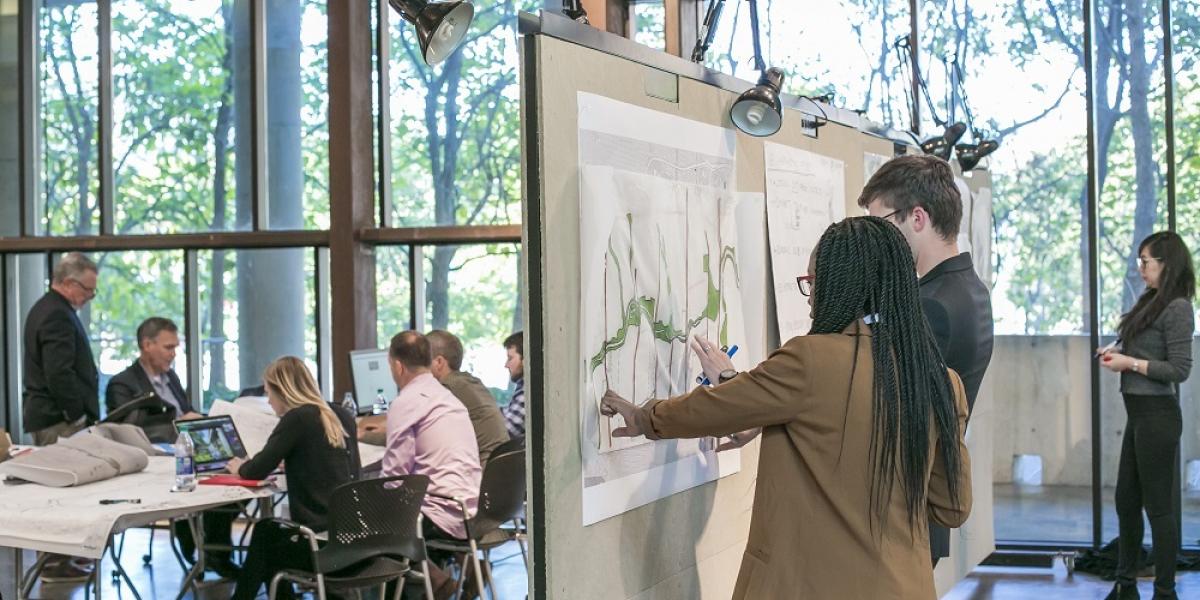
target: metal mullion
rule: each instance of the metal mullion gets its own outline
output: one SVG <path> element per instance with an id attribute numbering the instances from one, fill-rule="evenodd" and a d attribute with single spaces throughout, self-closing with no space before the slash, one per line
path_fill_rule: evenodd
<path id="1" fill-rule="evenodd" d="M 20 0 L 18 14 L 18 79 L 20 112 L 19 119 L 19 194 L 20 236 L 31 236 L 40 234 L 38 204 L 40 200 L 39 181 L 40 154 L 38 150 L 40 110 L 39 111 L 38 72 L 40 63 L 38 59 L 39 37 L 37 22 L 40 11 L 38 0 Z"/>
<path id="2" fill-rule="evenodd" d="M 1100 305 L 1098 239 L 1099 232 L 1098 215 L 1099 193 L 1097 163 L 1097 146 L 1095 126 L 1095 100 L 1093 39 L 1094 19 L 1092 0 L 1083 0 L 1086 92 L 1085 96 L 1087 121 L 1087 221 L 1089 330 L 1090 348 L 1100 348 L 1100 330 L 1099 315 Z M 1091 439 L 1093 548 L 1098 549 L 1102 543 L 1103 531 L 1102 516 L 1103 504 L 1101 494 L 1102 473 L 1101 422 L 1101 389 L 1099 361 L 1089 360 L 1090 370 L 1091 420 Z"/>
<path id="3" fill-rule="evenodd" d="M 391 183 L 392 167 L 390 160 L 391 154 L 389 93 L 390 89 L 390 16 L 389 4 L 384 0 L 377 0 L 377 30 L 376 34 L 377 58 L 377 72 L 378 116 L 377 127 L 379 139 L 378 149 L 379 159 L 379 213 L 378 222 L 380 227 L 389 228 L 393 226 L 392 209 L 392 187 Z"/>
<path id="4" fill-rule="evenodd" d="M 1176 141 L 1174 127 L 1174 79 L 1172 23 L 1172 16 L 1170 0 L 1162 0 L 1161 17 L 1164 40 L 1164 71 L 1166 110 L 1165 120 L 1166 140 L 1168 225 L 1170 231 L 1175 232 L 1177 228 L 1176 201 Z"/>
<path id="5" fill-rule="evenodd" d="M 329 283 L 330 279 L 330 257 L 328 248 L 316 247 L 314 251 L 314 271 L 315 321 L 317 345 L 318 384 L 326 401 L 333 401 L 333 372 L 331 314 L 331 303 Z"/>
<path id="6" fill-rule="evenodd" d="M 426 289 L 424 277 L 424 246 L 412 245 L 409 248 L 410 303 L 410 321 L 411 329 L 424 332 L 425 324 Z"/>
<path id="7" fill-rule="evenodd" d="M 98 108 L 98 125 L 97 129 L 99 185 L 98 205 L 100 216 L 100 235 L 112 235 L 114 231 L 113 173 L 113 150 L 112 145 L 113 127 L 112 40 L 112 0 L 97 0 L 98 14 L 99 91 Z"/>
<path id="8" fill-rule="evenodd" d="M 253 167 L 252 172 L 252 230 L 257 231 L 269 229 L 269 179 L 267 109 L 267 88 L 266 81 L 267 59 L 266 32 L 266 0 L 251 0 L 251 30 L 252 34 L 251 57 L 252 91 L 251 107 Z"/>
<path id="9" fill-rule="evenodd" d="M 187 393 L 193 407 L 204 408 L 202 404 L 201 374 L 203 349 L 199 308 L 199 251 L 195 249 L 184 250 L 184 287 L 185 309 L 184 325 L 187 372 Z"/>
<path id="10" fill-rule="evenodd" d="M 910 31 L 909 36 L 909 47 L 911 70 L 911 84 L 912 97 L 911 116 L 912 122 L 911 129 L 914 134 L 920 135 L 921 126 L 920 117 L 920 94 L 919 35 L 919 5 L 918 0 L 909 0 Z"/>

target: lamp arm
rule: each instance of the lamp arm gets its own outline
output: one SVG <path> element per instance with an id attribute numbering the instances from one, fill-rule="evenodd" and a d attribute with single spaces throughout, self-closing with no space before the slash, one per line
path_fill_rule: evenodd
<path id="1" fill-rule="evenodd" d="M 760 72 L 764 71 L 768 68 L 762 56 L 760 32 L 756 0 L 749 0 L 750 16 L 754 55 L 755 69 Z"/>
<path id="2" fill-rule="evenodd" d="M 695 46 L 693 50 L 691 60 L 696 63 L 702 63 L 706 55 L 714 40 L 717 27 L 725 4 L 725 0 L 711 0 L 708 8 Z"/>

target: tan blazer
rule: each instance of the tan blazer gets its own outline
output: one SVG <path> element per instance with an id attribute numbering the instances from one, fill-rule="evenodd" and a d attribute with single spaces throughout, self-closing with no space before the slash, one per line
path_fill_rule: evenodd
<path id="1" fill-rule="evenodd" d="M 929 600 L 935 597 L 926 520 L 910 525 L 901 484 L 896 482 L 884 522 L 872 522 L 870 509 L 873 369 L 870 328 L 857 322 L 841 334 L 794 337 L 756 368 L 716 387 L 699 389 L 687 395 L 647 405 L 634 417 L 660 437 L 683 438 L 728 434 L 760 426 L 764 428 L 749 538 L 733 597 L 739 599 Z M 960 378 L 950 370 L 959 420 L 960 506 L 951 505 L 946 487 L 946 466 L 932 457 L 928 469 L 928 518 L 943 525 L 957 528 L 967 517 L 971 507 L 969 458 L 961 433 L 965 431 L 967 412 L 966 396 Z M 852 390 L 847 408 L 848 387 L 856 338 L 860 343 Z M 937 456 L 936 433 L 931 433 L 931 456 Z"/>

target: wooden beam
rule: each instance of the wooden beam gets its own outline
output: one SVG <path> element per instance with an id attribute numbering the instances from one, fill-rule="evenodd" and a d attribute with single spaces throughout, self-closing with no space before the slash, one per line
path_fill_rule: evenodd
<path id="1" fill-rule="evenodd" d="M 329 233 L 325 231 L 302 230 L 296 231 L 280 231 L 265 232 L 225 232 L 155 235 L 76 236 L 0 237 L 0 253 L 68 252 L 152 250 L 284 248 L 289 247 L 320 247 L 329 245 Z"/>
<path id="2" fill-rule="evenodd" d="M 666 52 L 686 59 L 690 58 L 698 36 L 700 7 L 701 9 L 701 0 L 665 0 L 665 28 Z"/>
<path id="3" fill-rule="evenodd" d="M 353 389 L 348 357 L 350 350 L 376 347 L 375 261 L 373 247 L 361 243 L 355 234 L 358 230 L 375 226 L 376 206 L 374 185 L 371 10 L 369 2 L 339 1 L 328 4 L 328 48 L 330 211 L 330 277 L 332 346 L 330 355 L 333 365 L 333 399 Z"/>
<path id="4" fill-rule="evenodd" d="M 448 245 L 494 243 L 521 243 L 521 225 L 462 226 L 408 228 L 373 228 L 363 229 L 358 232 L 358 240 L 363 243 L 379 245 Z"/>

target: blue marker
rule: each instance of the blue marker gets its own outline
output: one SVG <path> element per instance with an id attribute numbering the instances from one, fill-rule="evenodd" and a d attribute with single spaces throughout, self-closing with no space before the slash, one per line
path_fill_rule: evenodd
<path id="1" fill-rule="evenodd" d="M 732 358 L 736 353 L 739 349 L 737 345 L 733 345 L 732 347 L 722 348 L 722 351 L 726 353 L 728 357 Z M 708 376 L 702 374 L 702 375 L 697 376 L 696 380 L 697 384 L 702 385 L 711 385 L 711 381 L 706 377 Z"/>

